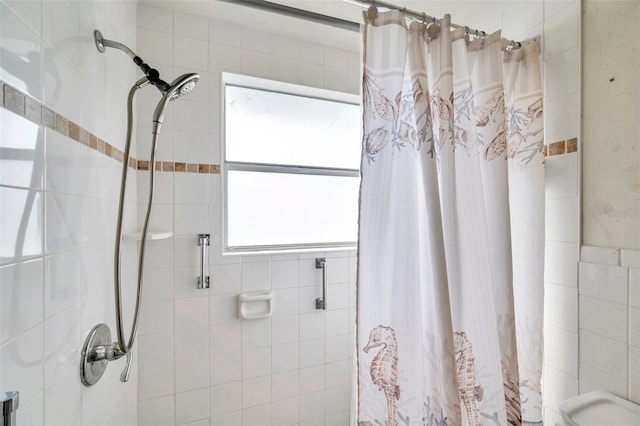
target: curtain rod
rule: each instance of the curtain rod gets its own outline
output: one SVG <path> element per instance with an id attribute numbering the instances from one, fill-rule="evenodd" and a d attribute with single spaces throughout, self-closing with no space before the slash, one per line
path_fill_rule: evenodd
<path id="1" fill-rule="evenodd" d="M 312 12 L 305 10 L 267 1 L 259 0 L 219 0 L 217 1 L 250 7 L 261 10 L 278 13 L 284 15 L 302 19 L 354 32 L 360 32 L 360 24 L 358 23 L 326 15 Z"/>
<path id="2" fill-rule="evenodd" d="M 309 11 L 264 0 L 217 0 L 221 2 L 235 4 L 250 7 L 257 9 L 303 19 L 310 21 L 354 32 L 360 32 L 360 24 L 355 22 Z M 425 23 L 432 22 L 442 22 L 442 20 L 426 14 L 426 13 L 409 9 L 380 0 L 342 0 L 354 4 L 362 6 L 368 5 L 371 6 L 377 6 L 400 11 L 405 15 Z M 451 23 L 451 27 L 456 28 L 464 28 L 469 35 L 479 37 L 486 35 L 486 32 L 453 23 Z M 537 40 L 537 37 L 520 42 L 512 40 L 507 40 L 507 49 L 516 49 L 532 41 Z"/>

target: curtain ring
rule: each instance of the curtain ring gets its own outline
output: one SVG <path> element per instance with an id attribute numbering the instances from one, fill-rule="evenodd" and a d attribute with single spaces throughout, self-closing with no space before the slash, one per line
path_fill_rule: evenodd
<path id="1" fill-rule="evenodd" d="M 427 16 L 425 12 L 422 12 L 422 21 L 423 25 L 427 26 L 426 25 L 426 22 Z"/>
<path id="2" fill-rule="evenodd" d="M 513 40 L 510 40 L 507 45 L 505 50 L 508 51 L 512 51 L 521 47 L 521 43 Z"/>
<path id="3" fill-rule="evenodd" d="M 465 35 L 468 35 L 470 30 L 468 26 L 466 26 L 464 27 L 465 31 Z"/>
<path id="4" fill-rule="evenodd" d="M 367 12 L 367 16 L 369 20 L 374 20 L 378 15 L 378 10 L 375 3 L 376 3 L 375 0 L 373 0 L 371 1 L 371 5 L 368 9 Z"/>

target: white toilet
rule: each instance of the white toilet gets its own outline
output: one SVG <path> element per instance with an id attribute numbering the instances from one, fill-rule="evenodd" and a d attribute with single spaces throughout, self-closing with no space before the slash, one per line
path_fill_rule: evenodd
<path id="1" fill-rule="evenodd" d="M 609 393 L 600 391 L 596 391 L 580 395 L 563 401 L 559 406 L 564 422 L 566 426 L 640 426 L 640 406 Z"/>

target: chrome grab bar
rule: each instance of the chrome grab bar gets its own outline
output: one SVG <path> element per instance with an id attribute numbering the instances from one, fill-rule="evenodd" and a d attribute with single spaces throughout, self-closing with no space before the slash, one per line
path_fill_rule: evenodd
<path id="1" fill-rule="evenodd" d="M 210 234 L 199 234 L 199 240 L 198 244 L 200 248 L 200 274 L 197 281 L 197 289 L 208 289 L 210 285 L 210 278 L 208 272 L 208 263 L 207 248 L 210 244 Z"/>
<path id="2" fill-rule="evenodd" d="M 316 269 L 322 269 L 322 298 L 316 298 L 316 309 L 320 309 L 325 310 L 327 309 L 326 296 L 326 258 L 322 257 L 323 258 L 316 258 Z"/>
<path id="3" fill-rule="evenodd" d="M 9 392 L 0 392 L 0 401 L 2 404 L 2 426 L 16 426 L 16 411 L 19 406 L 19 391 L 11 391 Z"/>

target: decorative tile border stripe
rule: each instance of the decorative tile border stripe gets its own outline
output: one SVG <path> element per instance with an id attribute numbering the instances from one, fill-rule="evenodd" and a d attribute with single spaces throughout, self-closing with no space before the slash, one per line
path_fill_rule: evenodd
<path id="1" fill-rule="evenodd" d="M 543 153 L 545 157 L 559 155 L 567 153 L 577 152 L 578 148 L 578 142 L 577 138 L 573 138 L 565 141 L 561 141 L 555 142 L 543 146 Z"/>
<path id="2" fill-rule="evenodd" d="M 0 106 L 33 122 L 53 130 L 111 158 L 121 163 L 124 161 L 124 152 L 81 127 L 76 123 L 50 109 L 37 100 L 0 80 Z M 215 164 L 204 164 L 177 162 L 156 161 L 156 171 L 171 172 L 201 173 L 220 174 L 220 166 Z M 149 161 L 138 160 L 130 155 L 128 166 L 134 169 L 141 170 L 149 170 Z"/>

